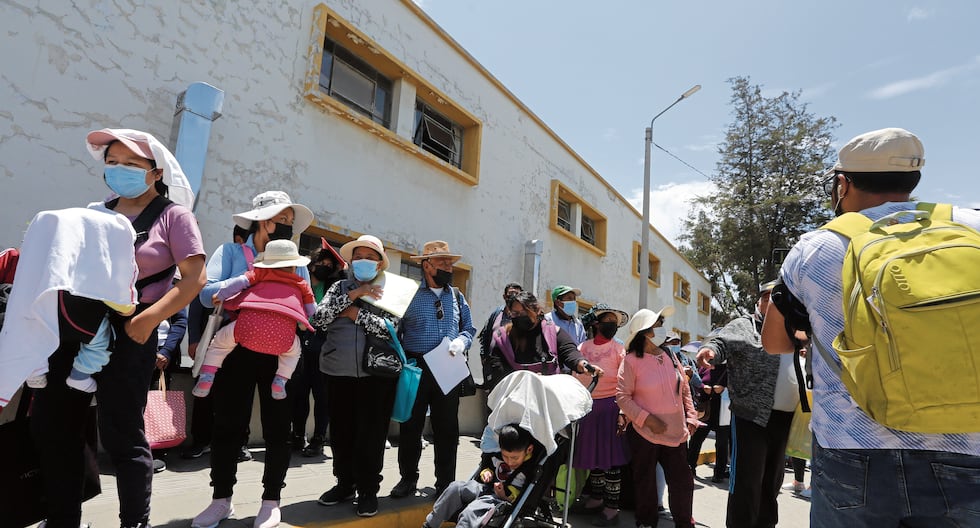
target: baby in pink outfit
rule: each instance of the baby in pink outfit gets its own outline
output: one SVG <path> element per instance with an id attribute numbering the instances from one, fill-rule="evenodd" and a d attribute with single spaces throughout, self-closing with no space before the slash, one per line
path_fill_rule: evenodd
<path id="1" fill-rule="evenodd" d="M 239 281 L 223 288 L 215 296 L 217 302 L 223 302 L 226 310 L 239 312 L 237 319 L 219 330 L 208 347 L 199 378 L 192 392 L 195 396 L 202 397 L 209 395 L 217 371 L 226 357 L 238 344 L 254 352 L 278 356 L 278 368 L 272 384 L 272 395 L 275 400 L 286 398 L 285 384 L 294 371 L 299 360 L 301 347 L 296 331 L 297 323 L 309 330 L 313 330 L 308 321 L 316 307 L 313 293 L 308 282 L 295 274 L 295 267 L 308 265 L 309 258 L 300 256 L 295 244 L 289 240 L 269 241 L 261 260 L 254 262 L 254 270 L 246 272 Z"/>

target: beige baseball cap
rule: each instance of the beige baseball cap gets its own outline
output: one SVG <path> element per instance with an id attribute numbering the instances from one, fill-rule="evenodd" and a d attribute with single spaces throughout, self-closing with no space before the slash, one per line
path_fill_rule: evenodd
<path id="1" fill-rule="evenodd" d="M 837 162 L 832 171 L 855 172 L 911 172 L 920 170 L 925 164 L 923 145 L 919 139 L 909 131 L 899 128 L 884 128 L 859 135 L 852 139 L 840 149 Z"/>

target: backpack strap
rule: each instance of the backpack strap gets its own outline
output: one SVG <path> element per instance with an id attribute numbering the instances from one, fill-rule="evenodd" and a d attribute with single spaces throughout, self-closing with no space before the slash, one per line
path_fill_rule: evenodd
<path id="1" fill-rule="evenodd" d="M 148 231 L 169 205 L 174 202 L 158 194 L 139 214 L 132 222 L 133 229 L 137 232 L 134 246 L 138 247 L 148 239 Z M 138 280 L 135 285 L 138 293 L 141 293 L 144 288 L 149 285 L 165 279 L 171 276 L 176 269 L 176 264 L 171 266 L 159 272 L 147 277 Z M 106 208 L 114 210 L 118 203 L 120 198 L 116 198 L 105 203 Z"/>
<path id="2" fill-rule="evenodd" d="M 841 235 L 849 239 L 855 238 L 858 234 L 869 231 L 873 223 L 869 218 L 859 213 L 851 212 L 840 216 L 832 220 L 820 228 L 832 231 Z"/>
<path id="3" fill-rule="evenodd" d="M 541 323 L 542 333 L 549 348 L 549 352 L 554 360 L 557 360 L 557 339 L 558 327 L 553 321 L 546 319 L 542 319 Z"/>
<path id="4" fill-rule="evenodd" d="M 926 211 L 930 212 L 930 218 L 933 218 L 948 221 L 952 221 L 952 216 L 953 208 L 951 204 L 945 204 L 922 202 L 918 202 L 916 208 L 918 210 Z"/>
<path id="5" fill-rule="evenodd" d="M 250 271 L 254 269 L 254 260 L 255 256 L 251 249 L 248 245 L 244 243 L 240 245 L 247 265 L 247 269 Z"/>
<path id="6" fill-rule="evenodd" d="M 493 343 L 500 350 L 501 354 L 513 370 L 522 370 L 516 361 L 515 353 L 503 327 L 499 327 L 494 331 L 493 338 Z"/>

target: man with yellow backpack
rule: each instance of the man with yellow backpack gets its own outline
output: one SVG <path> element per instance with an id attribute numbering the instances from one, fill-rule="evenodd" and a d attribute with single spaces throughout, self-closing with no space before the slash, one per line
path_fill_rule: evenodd
<path id="1" fill-rule="evenodd" d="M 980 212 L 946 205 L 910 202 L 910 194 L 919 182 L 925 159 L 922 144 L 915 135 L 897 127 L 860 134 L 840 149 L 838 160 L 823 182 L 838 217 L 821 228 L 803 235 L 784 261 L 763 329 L 762 344 L 769 353 L 793 353 L 788 331 L 800 328 L 813 335 L 814 404 L 811 425 L 814 435 L 811 528 L 851 526 L 980 526 L 980 330 Z"/>

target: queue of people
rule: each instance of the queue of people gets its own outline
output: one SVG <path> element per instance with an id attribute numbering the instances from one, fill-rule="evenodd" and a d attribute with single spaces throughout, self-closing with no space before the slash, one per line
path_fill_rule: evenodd
<path id="1" fill-rule="evenodd" d="M 504 286 L 503 305 L 492 312 L 478 335 L 466 297 L 453 284 L 453 266 L 461 257 L 443 240 L 428 241 L 412 259 L 421 265 L 422 283 L 398 316 L 377 303 L 385 293 L 378 279 L 391 265 L 380 238 L 365 234 L 334 251 L 326 242 L 306 258 L 291 239 L 313 223 L 314 213 L 279 189 L 256 194 L 251 209 L 231 217 L 243 239 L 221 245 L 207 258 L 191 207 L 194 197 L 175 157 L 149 133 L 127 129 L 101 129 L 85 136 L 90 154 L 103 165 L 103 179 L 114 197 L 67 214 L 86 219 L 85 245 L 64 236 L 71 264 L 87 270 L 100 264 L 90 247 L 111 249 L 119 265 L 86 295 L 73 294 L 76 277 L 56 284 L 49 277 L 28 276 L 14 281 L 8 306 L 17 311 L 33 286 L 58 293 L 44 300 L 53 332 L 36 338 L 45 345 L 14 357 L 8 342 L 0 339 L 0 359 L 4 360 L 0 404 L 26 379 L 33 390 L 31 429 L 44 478 L 45 528 L 82 527 L 84 428 L 95 395 L 101 441 L 116 472 L 120 527 L 149 528 L 154 458 L 144 433 L 143 414 L 153 371 L 171 372 L 185 327 L 203 366 L 195 387 L 192 458 L 210 450 L 211 499 L 190 522 L 193 528 L 213 528 L 235 513 L 233 496 L 256 389 L 265 450 L 261 500 L 253 526 L 271 528 L 281 523 L 280 499 L 293 450 L 311 457 L 322 456 L 329 425 L 334 481 L 316 502 L 329 507 L 356 499 L 356 515 L 376 516 L 388 430 L 396 397 L 397 380 L 368 369 L 366 342 L 402 349 L 422 371 L 413 408 L 399 429 L 398 482 L 389 490 L 392 498 L 408 497 L 418 490 L 423 427 L 428 419 L 433 435 L 436 510 L 427 520 L 433 527 L 459 507 L 470 505 L 472 521 L 487 507 L 514 500 L 521 487 L 512 478 L 535 451 L 523 430 L 484 431 L 483 451 L 502 453 L 479 472 L 482 485 L 456 481 L 460 386 L 444 391 L 427 360 L 444 345 L 452 356 L 466 354 L 478 337 L 486 390 L 514 371 L 577 375 L 586 386 L 596 377 L 591 411 L 580 424 L 572 469 L 589 472 L 578 509 L 593 513 L 593 526 L 618 525 L 625 469 L 629 466 L 639 528 L 659 525 L 658 497 L 667 489 L 674 526 L 694 527 L 694 473 L 704 436 L 715 431 L 718 451 L 712 482 L 730 481 L 727 521 L 729 527 L 775 527 L 789 429 L 806 384 L 798 360 L 789 355 L 813 334 L 820 354 L 813 358 L 815 380 L 813 501 L 819 526 L 895 521 L 904 526 L 927 526 L 930 519 L 973 520 L 977 496 L 938 494 L 943 479 L 888 482 L 883 497 L 924 497 L 898 511 L 877 499 L 859 507 L 841 507 L 844 496 L 832 483 L 860 481 L 857 466 L 878 477 L 896 471 L 923 476 L 926 468 L 979 469 L 976 434 L 921 434 L 897 431 L 879 424 L 853 403 L 833 355 L 819 346 L 833 341 L 847 315 L 840 313 L 842 292 L 823 272 L 839 269 L 846 241 L 828 230 L 806 236 L 790 254 L 778 280 L 760 285 L 755 313 L 735 319 L 701 343 L 686 344 L 664 327 L 675 308 L 641 309 L 633 315 L 601 303 L 580 318 L 577 288 L 561 284 L 550 291 L 553 310 L 547 314 L 535 295 L 514 282 Z M 900 128 L 861 135 L 843 148 L 829 184 L 838 211 L 868 211 L 873 217 L 903 211 L 922 163 L 895 169 L 895 161 L 924 157 L 919 140 Z M 202 309 L 224 307 L 226 317 L 213 339 L 201 340 Z M 3 339 L 29 336 L 31 327 L 16 321 Z M 950 214 L 976 227 L 980 222 L 969 211 L 956 209 Z M 802 493 L 804 464 L 799 463 L 791 489 Z M 304 436 L 313 392 L 314 432 Z M 623 326 L 629 331 L 625 343 L 615 337 Z M 775 290 L 785 300 L 769 306 Z M 34 258 L 25 239 L 24 258 Z"/>

